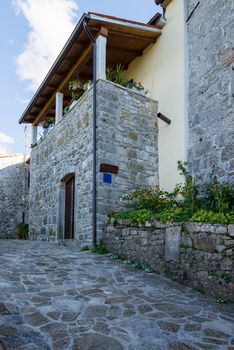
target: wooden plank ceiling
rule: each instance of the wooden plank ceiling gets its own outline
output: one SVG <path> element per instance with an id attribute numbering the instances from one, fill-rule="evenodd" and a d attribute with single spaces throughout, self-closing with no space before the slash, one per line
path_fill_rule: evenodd
<path id="1" fill-rule="evenodd" d="M 56 62 L 55 69 L 52 68 L 52 73 L 48 75 L 33 98 L 20 120 L 20 123 L 31 123 L 36 126 L 43 120 L 47 118 L 55 118 L 55 96 L 57 91 L 63 92 L 65 103 L 71 99 L 71 93 L 68 89 L 68 84 L 70 80 L 79 79 L 84 83 L 92 79 L 92 46 L 86 32 L 82 28 L 72 44 Z M 108 29 L 107 48 L 107 66 L 114 66 L 121 63 L 126 69 L 130 63 L 137 57 L 142 55 L 143 51 L 151 44 L 155 42 L 161 33 L 160 30 L 156 31 L 146 30 L 152 28 L 157 29 L 157 27 L 148 25 L 141 24 L 138 26 L 132 27 L 124 24 L 134 24 L 137 22 L 132 22 L 113 18 L 101 15 L 95 15 L 94 18 L 89 19 L 88 26 L 96 38 L 102 26 Z M 72 35 L 74 36 L 76 30 L 81 29 L 77 27 Z"/>

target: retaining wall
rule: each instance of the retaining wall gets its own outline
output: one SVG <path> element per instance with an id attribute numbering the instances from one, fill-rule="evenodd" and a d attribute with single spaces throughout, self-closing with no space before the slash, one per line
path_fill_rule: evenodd
<path id="1" fill-rule="evenodd" d="M 128 220 L 124 220 L 115 226 L 111 225 L 107 226 L 104 235 L 104 241 L 108 250 L 116 253 L 123 258 L 127 258 L 137 262 L 147 264 L 156 271 L 171 278 L 207 294 L 212 295 L 216 297 L 223 296 L 230 301 L 234 301 L 234 282 L 233 259 L 234 237 L 234 225 L 215 225 L 196 223 L 174 223 L 162 224 L 158 222 L 148 223 L 143 227 L 128 227 Z"/>

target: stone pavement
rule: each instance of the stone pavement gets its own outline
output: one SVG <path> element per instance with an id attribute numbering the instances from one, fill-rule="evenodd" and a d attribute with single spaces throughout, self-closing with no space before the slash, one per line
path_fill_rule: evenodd
<path id="1" fill-rule="evenodd" d="M 0 240 L 0 350 L 42 350 L 47 349 L 98 350 L 170 350 L 217 349 L 234 350 L 234 305 L 219 305 L 206 297 L 155 274 L 149 274 L 126 265 L 122 262 L 88 252 L 78 252 L 53 243 L 25 241 Z"/>

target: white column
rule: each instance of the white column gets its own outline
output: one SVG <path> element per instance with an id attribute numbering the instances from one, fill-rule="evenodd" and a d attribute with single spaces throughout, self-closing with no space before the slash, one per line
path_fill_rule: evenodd
<path id="1" fill-rule="evenodd" d="M 37 131 L 38 127 L 33 125 L 32 124 L 31 135 L 31 144 L 33 145 L 37 143 Z"/>
<path id="2" fill-rule="evenodd" d="M 55 115 L 56 113 L 55 118 L 55 123 L 57 124 L 62 117 L 63 115 L 63 94 L 59 92 L 57 92 L 56 95 L 56 104 Z"/>
<path id="3" fill-rule="evenodd" d="M 97 39 L 96 40 L 97 53 L 96 57 L 97 69 L 97 80 L 101 79 L 105 80 L 106 78 L 106 51 L 107 39 L 105 36 L 99 35 Z"/>

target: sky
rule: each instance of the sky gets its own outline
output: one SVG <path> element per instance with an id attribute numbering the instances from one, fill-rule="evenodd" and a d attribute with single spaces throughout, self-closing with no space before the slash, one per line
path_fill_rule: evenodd
<path id="1" fill-rule="evenodd" d="M 19 125 L 18 121 L 24 110 L 66 42 L 75 26 L 84 12 L 96 12 L 144 22 L 147 22 L 160 8 L 156 6 L 154 0 L 32 0 L 0 0 L 0 75 L 1 79 L 0 90 L 0 100 L 1 104 L 0 115 L 0 153 L 16 153 L 29 152 L 30 142 L 30 126 L 23 125 Z"/>

